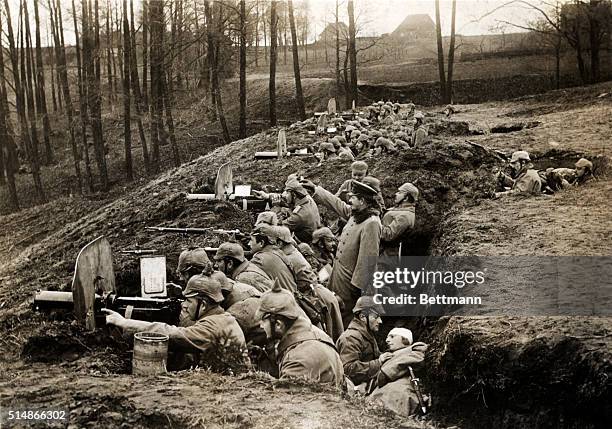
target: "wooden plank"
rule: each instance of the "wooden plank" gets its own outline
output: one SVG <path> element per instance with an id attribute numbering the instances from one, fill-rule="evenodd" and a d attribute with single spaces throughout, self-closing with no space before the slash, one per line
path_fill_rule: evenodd
<path id="1" fill-rule="evenodd" d="M 77 257 L 72 285 L 72 289 L 74 302 L 74 313 L 77 320 L 84 325 L 89 330 L 94 330 L 96 326 L 94 311 L 95 297 L 96 293 L 101 294 L 107 293 L 115 291 L 115 276 L 113 267 L 112 252 L 110 244 L 106 238 L 102 236 L 97 238 L 82 248 Z"/>
<path id="2" fill-rule="evenodd" d="M 233 193 L 233 177 L 232 168 L 229 162 L 224 164 L 219 168 L 215 182 L 215 191 L 216 199 L 221 200 Z"/>

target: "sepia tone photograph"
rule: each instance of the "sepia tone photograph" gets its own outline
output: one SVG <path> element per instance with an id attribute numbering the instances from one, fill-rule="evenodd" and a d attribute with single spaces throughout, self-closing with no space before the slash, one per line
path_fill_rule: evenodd
<path id="1" fill-rule="evenodd" d="M 0 0 L 0 428 L 457 429 L 497 428 L 594 429 L 612 426 L 612 0 Z"/>

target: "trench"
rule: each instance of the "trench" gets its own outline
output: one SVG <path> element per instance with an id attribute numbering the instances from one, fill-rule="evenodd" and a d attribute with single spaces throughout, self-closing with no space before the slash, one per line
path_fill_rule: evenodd
<path id="1" fill-rule="evenodd" d="M 510 428 L 520 426 L 557 427 L 562 421 L 565 427 L 603 427 L 598 423 L 611 421 L 610 411 L 595 409 L 607 391 L 595 372 L 606 368 L 593 368 L 588 360 L 581 359 L 582 345 L 570 339 L 553 342 L 545 339 L 527 345 L 516 360 L 500 369 L 500 361 L 514 351 L 502 343 L 483 347 L 483 339 L 452 327 L 454 318 L 386 318 L 377 338 L 382 351 L 387 332 L 398 324 L 412 330 L 416 339 L 443 347 L 444 353 L 437 351 L 436 362 L 419 370 L 426 386 L 435 398 L 431 416 L 434 420 L 467 428 L 486 427 Z M 415 157 L 397 159 L 374 166 L 374 174 L 390 167 L 399 171 L 413 169 L 414 181 L 422 191 L 423 200 L 417 211 L 417 225 L 408 240 L 412 245 L 404 252 L 408 257 L 439 254 L 438 242 L 445 232 L 441 227 L 443 219 L 490 196 L 494 186 L 492 168 L 503 164 L 498 155 L 473 146 L 463 145 L 455 147 L 438 147 L 448 158 L 437 156 L 429 159 L 417 153 Z M 55 328 L 30 338 L 22 350 L 21 357 L 28 362 L 70 363 L 78 368 L 95 368 L 105 373 L 126 374 L 130 372 L 130 345 L 115 338 L 89 334 L 76 329 L 68 318 L 51 322 Z M 603 174 L 607 171 L 608 159 L 577 152 L 552 150 L 533 154 L 535 168 L 571 167 L 579 157 L 585 156 L 594 162 L 596 172 Z M 140 283 L 139 271 L 135 265 L 125 264 L 116 272 L 118 290 L 124 295 L 137 295 Z M 386 200 L 390 200 L 398 179 L 392 177 L 385 180 Z M 585 400 L 575 401 L 575 392 L 584 392 Z M 172 270 L 168 268 L 168 281 L 176 281 Z M 568 365 L 573 368 L 569 376 L 562 373 Z M 538 377 L 546 378 L 546 385 L 538 385 Z M 177 260 L 168 255 L 168 262 Z M 589 407 L 594 409 L 587 418 Z M 150 423 L 154 427 L 157 416 Z"/>

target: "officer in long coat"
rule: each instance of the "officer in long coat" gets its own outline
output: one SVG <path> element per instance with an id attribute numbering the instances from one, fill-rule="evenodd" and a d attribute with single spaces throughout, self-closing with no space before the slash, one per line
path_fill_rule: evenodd
<path id="1" fill-rule="evenodd" d="M 348 325 L 353 316 L 352 310 L 363 289 L 367 287 L 368 277 L 375 269 L 379 252 L 381 225 L 379 215 L 378 190 L 362 182 L 354 181 L 350 195 L 350 204 L 344 203 L 342 200 L 320 186 L 316 186 L 310 182 L 305 182 L 304 186 L 314 191 L 313 197 L 316 202 L 322 204 L 335 211 L 342 218 L 348 220 L 340 236 L 337 250 L 328 287 L 341 298 L 344 304 L 342 313 L 344 327 Z"/>
<path id="2" fill-rule="evenodd" d="M 261 326 L 270 342 L 279 342 L 276 348 L 279 373 L 279 378 L 298 377 L 317 382 L 334 384 L 341 387 L 344 383 L 344 374 L 341 360 L 331 338 L 321 330 L 312 325 L 308 319 L 301 316 L 296 302 L 292 294 L 288 291 L 283 289 L 276 283 L 272 290 L 265 293 L 262 297 L 258 314 L 261 319 Z"/>

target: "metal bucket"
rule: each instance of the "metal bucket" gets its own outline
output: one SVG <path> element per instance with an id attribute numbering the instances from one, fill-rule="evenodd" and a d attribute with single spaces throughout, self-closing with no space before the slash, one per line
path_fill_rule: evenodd
<path id="1" fill-rule="evenodd" d="M 134 334 L 134 344 L 132 364 L 132 375 L 153 375 L 166 373 L 166 365 L 168 353 L 168 346 L 169 338 L 167 335 L 148 332 L 140 332 Z"/>

